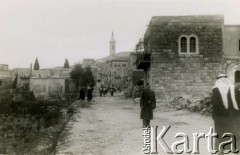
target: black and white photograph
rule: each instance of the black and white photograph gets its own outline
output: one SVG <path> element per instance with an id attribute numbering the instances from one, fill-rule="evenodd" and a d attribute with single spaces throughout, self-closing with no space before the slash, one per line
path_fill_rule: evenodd
<path id="1" fill-rule="evenodd" d="M 240 155 L 240 0 L 234 0 L 0 0 L 0 154 L 7 155 L 142 155 L 146 154 L 173 155 L 181 154 L 186 155 L 197 154 L 202 155 L 223 154 Z"/>

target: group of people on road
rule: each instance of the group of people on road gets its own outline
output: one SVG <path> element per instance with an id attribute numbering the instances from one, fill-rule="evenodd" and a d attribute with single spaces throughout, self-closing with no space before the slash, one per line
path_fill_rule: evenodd
<path id="1" fill-rule="evenodd" d="M 83 101 L 85 100 L 85 96 L 87 95 L 87 101 L 91 102 L 90 101 L 92 100 L 93 96 L 92 95 L 94 88 L 90 86 L 87 86 L 87 90 L 83 85 L 81 88 L 80 86 L 80 94 L 79 99 Z"/>
<path id="2" fill-rule="evenodd" d="M 118 90 L 120 92 L 121 92 L 121 88 L 120 87 L 116 88 L 113 86 L 112 87 L 108 86 L 101 86 L 99 90 L 100 97 L 107 95 L 109 92 L 111 96 L 114 96 L 114 93 Z"/>

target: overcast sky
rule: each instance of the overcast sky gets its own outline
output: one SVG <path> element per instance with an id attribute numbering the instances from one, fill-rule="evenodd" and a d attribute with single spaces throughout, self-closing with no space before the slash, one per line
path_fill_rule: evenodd
<path id="1" fill-rule="evenodd" d="M 62 66 L 65 58 L 68 58 L 70 65 L 80 61 L 84 58 L 100 58 L 109 55 L 109 42 L 112 31 L 115 35 L 117 53 L 124 51 L 132 51 L 139 38 L 142 38 L 149 22 L 152 16 L 179 15 L 223 14 L 225 15 L 225 24 L 240 24 L 240 0 L 223 0 L 225 1 L 215 0 L 191 0 L 143 1 L 96 1 L 92 0 L 88 1 L 72 0 L 0 0 L 0 64 L 9 64 L 10 68 L 21 67 L 29 67 L 30 63 L 34 63 L 35 58 L 38 57 L 41 68 L 58 66 Z"/>

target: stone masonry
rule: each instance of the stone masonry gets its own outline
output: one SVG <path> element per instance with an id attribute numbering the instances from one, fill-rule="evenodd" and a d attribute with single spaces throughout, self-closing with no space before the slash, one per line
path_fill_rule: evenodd
<path id="1" fill-rule="evenodd" d="M 220 15 L 211 15 L 209 16 L 168 16 L 152 17 L 148 28 L 144 36 L 145 52 L 151 53 L 151 65 L 147 72 L 145 73 L 149 75 L 149 82 L 152 88 L 156 93 L 157 98 L 160 100 L 170 100 L 174 97 L 180 96 L 195 99 L 202 98 L 209 95 L 214 84 L 216 75 L 220 73 L 226 73 L 226 61 L 223 56 L 223 37 L 224 17 Z M 179 53 L 179 39 L 181 35 L 195 35 L 198 39 L 198 54 L 185 54 Z"/>

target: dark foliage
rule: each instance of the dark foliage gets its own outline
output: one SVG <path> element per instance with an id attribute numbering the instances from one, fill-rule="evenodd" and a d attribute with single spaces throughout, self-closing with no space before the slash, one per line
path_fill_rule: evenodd
<path id="1" fill-rule="evenodd" d="M 43 115 L 44 122 L 44 126 L 45 128 L 53 125 L 57 124 L 59 119 L 61 115 L 60 109 L 59 107 L 55 107 L 53 108 Z"/>
<path id="2" fill-rule="evenodd" d="M 34 65 L 34 70 L 39 70 L 40 68 L 39 61 L 38 63 L 38 58 L 36 58 Z"/>
<path id="3" fill-rule="evenodd" d="M 76 87 L 83 86 L 94 86 L 96 83 L 94 79 L 94 77 L 90 66 L 89 66 L 84 69 L 83 69 L 81 64 L 76 64 L 74 67 L 74 68 L 70 74 L 71 79 L 72 79 L 75 84 Z"/>
<path id="4" fill-rule="evenodd" d="M 69 68 L 69 64 L 68 59 L 65 59 L 64 66 L 64 68 Z"/>
<path id="5" fill-rule="evenodd" d="M 85 85 L 84 84 L 85 77 L 84 70 L 85 69 L 83 69 L 81 64 L 77 64 L 73 67 L 75 68 L 70 72 L 70 76 L 73 81 L 74 82 L 76 87 L 81 86 Z"/>
<path id="6" fill-rule="evenodd" d="M 18 74 L 16 74 L 12 87 L 14 89 L 16 89 L 17 86 Z"/>
<path id="7" fill-rule="evenodd" d="M 90 66 L 89 66 L 85 68 L 85 77 L 87 77 L 85 80 L 86 85 L 89 86 L 95 86 L 96 82 L 95 82 L 93 74 Z"/>

